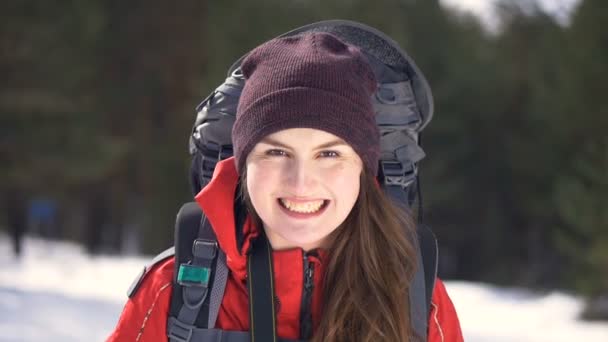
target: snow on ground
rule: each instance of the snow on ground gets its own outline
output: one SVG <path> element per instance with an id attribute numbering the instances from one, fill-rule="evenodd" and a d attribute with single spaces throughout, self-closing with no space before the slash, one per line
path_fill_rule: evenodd
<path id="1" fill-rule="evenodd" d="M 68 294 L 40 291 L 22 290 L 9 287 L 0 286 L 0 341 L 11 342 L 19 342 L 40 341 L 59 342 L 104 341 L 114 326 L 121 309 L 121 304 L 113 301 L 106 301 L 97 299 L 75 298 Z"/>
<path id="2" fill-rule="evenodd" d="M 545 342 L 600 341 L 604 342 L 608 341 L 608 323 L 595 323 L 583 322 L 576 319 L 583 308 L 583 304 L 581 300 L 573 296 L 558 292 L 553 292 L 546 295 L 539 295 L 523 289 L 506 289 L 488 285 L 452 281 L 445 284 L 457 310 L 465 337 L 465 341 L 483 342 L 487 341 L 498 342 Z"/>
<path id="3" fill-rule="evenodd" d="M 145 257 L 87 256 L 79 245 L 62 242 L 52 242 L 31 238 L 26 239 L 24 257 L 20 260 L 13 259 L 7 237 L 0 234 L 0 342 L 46 341 L 50 342 L 103 341 L 114 327 L 126 300 L 126 291 L 134 277 L 151 258 Z M 582 308 L 581 301 L 575 297 L 561 293 L 539 296 L 525 290 L 505 289 L 483 284 L 451 281 L 446 284 L 458 312 L 466 341 L 475 342 L 556 342 L 577 340 L 586 341 L 608 341 L 608 324 L 578 322 L 576 317 Z"/>

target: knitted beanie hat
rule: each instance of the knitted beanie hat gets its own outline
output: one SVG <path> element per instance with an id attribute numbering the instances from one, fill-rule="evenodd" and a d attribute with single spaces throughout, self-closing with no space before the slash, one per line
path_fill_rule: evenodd
<path id="1" fill-rule="evenodd" d="M 244 171 L 246 158 L 256 144 L 267 135 L 289 128 L 310 128 L 322 130 L 340 137 L 354 149 L 372 174 L 376 176 L 380 151 L 380 135 L 375 119 L 371 98 L 377 87 L 377 83 L 367 59 L 358 48 L 347 44 L 329 33 L 308 33 L 300 35 L 270 40 L 253 50 L 243 61 L 241 65 L 242 72 L 246 80 L 237 108 L 236 119 L 232 132 L 233 147 L 238 171 Z"/>

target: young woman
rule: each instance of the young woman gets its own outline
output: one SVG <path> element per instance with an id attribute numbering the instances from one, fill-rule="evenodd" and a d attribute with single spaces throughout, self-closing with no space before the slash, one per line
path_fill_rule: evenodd
<path id="1" fill-rule="evenodd" d="M 380 137 L 370 99 L 377 86 L 372 69 L 361 51 L 330 34 L 318 32 L 271 40 L 252 51 L 240 65 L 246 80 L 239 102 L 233 132 L 234 157 L 218 164 L 211 182 L 195 198 L 212 226 L 230 271 L 215 327 L 224 331 L 250 331 L 250 322 L 247 262 L 251 245 L 259 239 L 267 239 L 271 247 L 276 308 L 276 332 L 281 339 L 323 341 L 418 341 L 411 323 L 408 295 L 416 265 L 415 227 L 411 217 L 393 205 L 376 182 L 380 148 Z M 135 295 L 128 302 L 110 341 L 166 341 L 168 316 L 174 266 L 174 259 L 169 259 L 153 268 Z M 427 341 L 463 341 L 455 310 L 441 281 L 437 280 L 433 293 Z M 248 217 L 242 227 L 235 227 L 233 207 L 236 196 L 248 209 Z"/>

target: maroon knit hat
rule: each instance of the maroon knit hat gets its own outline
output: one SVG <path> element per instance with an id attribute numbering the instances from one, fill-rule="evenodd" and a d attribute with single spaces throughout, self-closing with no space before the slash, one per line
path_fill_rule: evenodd
<path id="1" fill-rule="evenodd" d="M 243 171 L 246 158 L 256 144 L 266 136 L 278 131 L 291 128 L 313 128 L 331 133 L 343 139 L 356 151 L 369 171 L 376 176 L 380 151 L 380 135 L 375 119 L 371 98 L 377 87 L 377 83 L 367 59 L 358 48 L 347 44 L 329 33 L 306 33 L 301 35 L 274 39 L 263 44 L 252 51 L 242 62 L 241 68 L 246 81 L 238 104 L 235 123 L 232 132 L 233 147 L 238 171 Z"/>

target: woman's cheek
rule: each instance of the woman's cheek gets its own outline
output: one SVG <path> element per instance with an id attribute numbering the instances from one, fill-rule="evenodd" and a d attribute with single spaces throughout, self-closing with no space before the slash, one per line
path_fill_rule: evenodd
<path id="1" fill-rule="evenodd" d="M 253 178 L 259 183 L 276 182 L 281 173 L 284 168 L 284 164 L 280 160 L 272 159 L 261 159 L 251 164 L 248 170 L 248 178 Z"/>
<path id="2" fill-rule="evenodd" d="M 360 175 L 361 170 L 360 166 L 350 162 L 339 162 L 329 167 L 323 168 L 322 171 L 323 179 L 338 183 L 343 183 L 352 184 L 353 179 L 358 180 Z"/>

